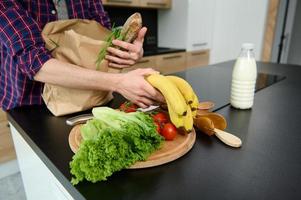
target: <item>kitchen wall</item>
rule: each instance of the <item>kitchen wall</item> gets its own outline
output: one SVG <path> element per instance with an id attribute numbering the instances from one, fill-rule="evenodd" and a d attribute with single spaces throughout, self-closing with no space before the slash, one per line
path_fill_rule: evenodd
<path id="1" fill-rule="evenodd" d="M 189 51 L 205 49 L 210 49 L 210 64 L 221 62 L 237 58 L 241 48 L 241 44 L 245 42 L 251 42 L 255 44 L 255 49 L 256 59 L 260 61 L 265 29 L 265 24 L 268 8 L 268 0 L 183 0 L 173 0 L 172 9 L 159 11 L 158 22 L 159 28 L 158 38 L 159 36 L 159 46 L 168 46 L 176 48 L 185 48 Z M 206 44 L 203 46 L 197 47 L 196 44 Z"/>
<path id="2" fill-rule="evenodd" d="M 294 22 L 292 32 L 292 36 L 289 47 L 289 51 L 287 63 L 292 64 L 296 64 L 301 65 L 301 58 L 300 54 L 301 50 L 301 1 L 297 1 L 297 4 L 294 18 Z"/>
<path id="3" fill-rule="evenodd" d="M 268 0 L 217 0 L 216 2 L 213 33 L 212 45 L 210 63 L 222 62 L 230 59 L 234 59 L 238 56 L 240 49 L 242 42 L 251 42 L 255 44 L 255 49 L 256 59 L 260 61 L 263 42 L 265 27 L 265 21 L 268 8 Z M 197 20 L 195 22 L 197 25 Z"/>

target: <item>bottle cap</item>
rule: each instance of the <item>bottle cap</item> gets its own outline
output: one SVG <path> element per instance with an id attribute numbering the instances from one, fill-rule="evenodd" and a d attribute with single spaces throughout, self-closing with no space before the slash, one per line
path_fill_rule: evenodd
<path id="1" fill-rule="evenodd" d="M 254 44 L 252 43 L 243 43 L 242 46 L 243 49 L 249 50 L 253 50 L 254 48 Z"/>

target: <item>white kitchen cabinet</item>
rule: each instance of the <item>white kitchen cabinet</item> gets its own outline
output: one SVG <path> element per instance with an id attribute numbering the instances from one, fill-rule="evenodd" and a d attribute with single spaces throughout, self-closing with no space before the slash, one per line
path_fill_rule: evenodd
<path id="1" fill-rule="evenodd" d="M 188 11 L 188 24 L 187 31 L 188 35 L 187 40 L 187 48 L 186 46 L 187 51 L 191 51 L 209 49 L 211 48 L 212 40 L 213 27 L 214 17 L 215 1 L 213 0 L 189 0 Z"/>
<path id="2" fill-rule="evenodd" d="M 215 0 L 174 0 L 172 8 L 169 10 L 163 11 L 159 11 L 158 23 L 159 29 L 159 46 L 166 46 L 176 48 L 184 48 L 188 51 L 192 51 L 210 49 L 212 44 L 213 27 L 214 17 L 215 4 Z"/>
<path id="3" fill-rule="evenodd" d="M 31 200 L 73 200 L 74 198 L 69 193 L 46 165 L 29 145 L 21 135 L 11 123 L 10 125 L 14 143 L 16 150 L 18 161 L 26 196 L 26 199 Z"/>

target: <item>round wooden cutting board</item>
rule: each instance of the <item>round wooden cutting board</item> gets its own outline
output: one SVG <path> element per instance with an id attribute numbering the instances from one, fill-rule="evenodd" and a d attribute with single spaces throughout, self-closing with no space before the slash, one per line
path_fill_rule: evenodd
<path id="1" fill-rule="evenodd" d="M 137 162 L 128 169 L 135 169 L 152 167 L 161 165 L 175 160 L 186 154 L 193 146 L 195 142 L 196 138 L 196 134 L 194 128 L 190 134 L 184 135 L 178 134 L 174 140 L 172 141 L 164 141 L 161 148 L 156 151 L 151 155 L 149 157 L 146 161 L 141 161 Z M 69 135 L 69 145 L 71 149 L 74 153 L 78 150 L 82 139 L 81 135 L 80 130 L 81 125 L 77 125 L 75 126 L 74 126 Z"/>

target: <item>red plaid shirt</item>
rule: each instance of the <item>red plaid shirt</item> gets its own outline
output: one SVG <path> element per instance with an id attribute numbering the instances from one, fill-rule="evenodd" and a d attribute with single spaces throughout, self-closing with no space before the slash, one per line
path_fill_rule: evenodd
<path id="1" fill-rule="evenodd" d="M 43 84 L 39 82 L 34 81 L 33 78 L 46 61 L 52 57 L 46 48 L 41 36 L 41 31 L 45 25 L 49 22 L 57 20 L 57 15 L 55 11 L 55 6 L 52 0 L 21 0 L 17 1 L 13 0 L 0 0 L 0 107 L 5 110 L 24 105 L 42 104 L 41 94 L 43 89 Z M 66 0 L 69 18 L 93 19 L 99 22 L 109 29 L 110 23 L 108 16 L 103 8 L 101 0 Z"/>

